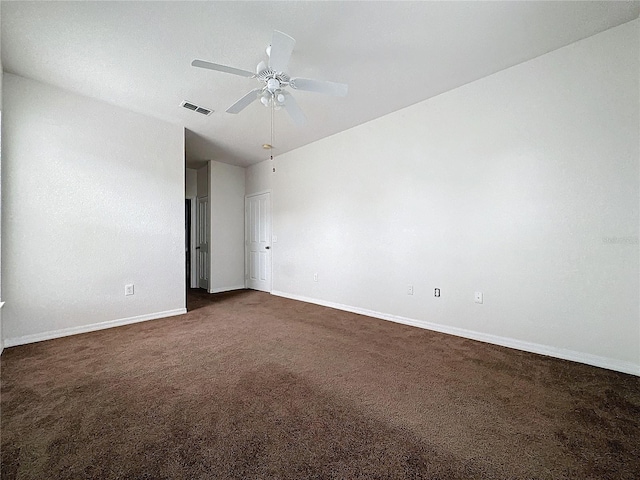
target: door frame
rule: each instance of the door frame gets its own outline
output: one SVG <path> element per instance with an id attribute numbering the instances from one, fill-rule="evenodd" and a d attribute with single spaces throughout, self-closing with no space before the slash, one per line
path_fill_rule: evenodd
<path id="1" fill-rule="evenodd" d="M 274 244 L 273 239 L 272 194 L 271 189 L 255 192 L 245 195 L 245 273 L 244 278 L 245 288 L 248 288 L 249 264 L 250 266 L 249 255 L 250 253 L 248 229 L 249 221 L 248 208 L 248 200 L 252 197 L 267 194 L 269 194 L 269 210 L 267 214 L 269 219 L 269 242 L 270 246 L 269 265 L 270 274 L 269 287 L 269 293 L 273 292 L 273 254 L 274 250 L 273 245 Z"/>

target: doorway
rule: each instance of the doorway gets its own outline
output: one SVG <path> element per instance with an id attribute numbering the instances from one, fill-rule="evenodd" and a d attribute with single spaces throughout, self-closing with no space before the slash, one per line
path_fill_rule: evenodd
<path id="1" fill-rule="evenodd" d="M 192 223 L 191 214 L 191 199 L 185 199 L 185 261 L 186 283 L 187 288 L 191 288 L 191 221 Z"/>
<path id="2" fill-rule="evenodd" d="M 197 199 L 195 196 L 185 198 L 185 262 L 186 288 L 198 288 L 197 250 L 196 248 L 197 232 L 196 226 L 197 224 Z"/>

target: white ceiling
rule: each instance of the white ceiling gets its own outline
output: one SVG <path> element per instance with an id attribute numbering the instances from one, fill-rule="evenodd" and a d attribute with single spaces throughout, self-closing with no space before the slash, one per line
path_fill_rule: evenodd
<path id="1" fill-rule="evenodd" d="M 294 95 L 309 120 L 305 127 L 294 127 L 284 111 L 275 112 L 274 156 L 381 116 L 631 20 L 640 15 L 640 2 L 537 2 L 337 2 L 316 1 L 306 2 L 1 2 L 2 62 L 4 71 L 45 82 L 187 127 L 187 164 L 210 159 L 246 166 L 268 158 L 269 152 L 262 149 L 262 143 L 270 143 L 269 110 L 256 101 L 238 115 L 227 114 L 224 110 L 248 91 L 259 86 L 257 80 L 191 67 L 191 61 L 197 58 L 252 71 L 260 60 L 266 60 L 265 50 L 275 28 L 297 39 L 288 72 L 293 76 L 330 80 L 350 84 L 347 98 L 335 98 L 294 90 Z M 205 116 L 179 107 L 183 99 L 214 110 L 213 115 Z"/>

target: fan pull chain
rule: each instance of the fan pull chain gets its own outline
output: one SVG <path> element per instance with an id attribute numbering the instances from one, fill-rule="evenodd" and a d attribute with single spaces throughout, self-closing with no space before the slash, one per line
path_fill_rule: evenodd
<path id="1" fill-rule="evenodd" d="M 275 167 L 273 163 L 273 159 L 274 137 L 274 121 L 275 103 L 273 100 L 271 103 L 271 121 L 270 142 L 270 158 L 272 166 L 272 171 L 275 172 Z"/>

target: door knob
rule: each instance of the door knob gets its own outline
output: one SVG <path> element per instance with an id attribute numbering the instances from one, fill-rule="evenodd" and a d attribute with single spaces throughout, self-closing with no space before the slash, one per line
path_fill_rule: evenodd
<path id="1" fill-rule="evenodd" d="M 265 249 L 269 250 L 270 248 L 270 246 L 266 246 Z"/>

